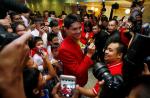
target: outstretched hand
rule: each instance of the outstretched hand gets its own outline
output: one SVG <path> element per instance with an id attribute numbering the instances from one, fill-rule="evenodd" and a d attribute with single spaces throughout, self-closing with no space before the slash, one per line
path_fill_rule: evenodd
<path id="1" fill-rule="evenodd" d="M 52 92 L 53 98 L 65 98 L 67 97 L 62 96 L 60 92 L 60 83 L 57 83 L 55 87 L 53 88 Z M 78 92 L 74 92 L 74 96 L 73 94 L 72 98 L 78 98 L 78 94 L 79 96 Z"/>

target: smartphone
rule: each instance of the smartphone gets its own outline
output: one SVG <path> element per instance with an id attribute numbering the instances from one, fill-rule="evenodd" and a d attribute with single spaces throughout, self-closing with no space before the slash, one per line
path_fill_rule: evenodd
<path id="1" fill-rule="evenodd" d="M 44 55 L 43 54 L 42 50 L 43 51 L 42 49 L 38 49 L 37 53 L 40 55 Z"/>
<path id="2" fill-rule="evenodd" d="M 70 98 L 68 97 L 72 97 L 73 94 L 76 86 L 76 77 L 75 76 L 67 75 L 60 75 L 61 91 L 61 94 L 64 96 Z"/>

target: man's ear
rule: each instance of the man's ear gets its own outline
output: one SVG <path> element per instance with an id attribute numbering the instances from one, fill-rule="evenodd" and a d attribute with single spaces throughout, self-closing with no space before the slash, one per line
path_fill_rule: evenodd
<path id="1" fill-rule="evenodd" d="M 64 30 L 68 36 L 69 29 L 65 27 L 64 26 Z"/>
<path id="2" fill-rule="evenodd" d="M 116 58 L 121 59 L 123 57 L 123 53 L 118 53 L 118 57 Z"/>
<path id="3" fill-rule="evenodd" d="M 68 30 L 66 29 L 68 28 L 64 27 L 64 31 Z"/>
<path id="4" fill-rule="evenodd" d="M 150 71 L 147 64 L 145 62 L 144 64 L 144 70 L 142 72 L 143 75 L 150 75 Z"/>

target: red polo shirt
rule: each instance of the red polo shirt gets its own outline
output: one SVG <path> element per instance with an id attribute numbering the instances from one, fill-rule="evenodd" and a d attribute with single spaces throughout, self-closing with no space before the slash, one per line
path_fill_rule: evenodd
<path id="1" fill-rule="evenodd" d="M 108 69 L 112 75 L 122 75 L 122 69 L 123 63 L 121 62 L 118 63 L 113 65 L 109 64 L 108 65 L 107 63 Z M 94 87 L 95 88 L 92 88 L 93 91 L 95 95 L 97 95 L 100 89 L 100 87 L 99 82 L 97 82 Z"/>

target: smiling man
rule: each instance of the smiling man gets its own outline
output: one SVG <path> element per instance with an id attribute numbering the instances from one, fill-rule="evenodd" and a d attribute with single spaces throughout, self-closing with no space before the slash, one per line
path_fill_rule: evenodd
<path id="1" fill-rule="evenodd" d="M 62 43 L 59 49 L 59 54 L 58 56 L 60 60 L 61 60 L 63 64 L 63 68 L 64 74 L 68 75 L 72 75 L 76 76 L 77 80 L 77 84 L 81 85 L 79 86 L 83 86 L 87 83 L 88 77 L 88 72 L 89 66 L 90 68 L 93 63 L 92 59 L 91 61 L 91 56 L 93 55 L 95 51 L 95 47 L 94 45 L 89 48 L 87 54 L 84 55 L 79 44 L 80 39 L 81 35 L 81 24 L 77 16 L 78 15 L 73 14 L 69 14 L 64 20 L 64 24 L 65 30 L 67 34 L 67 36 Z"/>
<path id="2" fill-rule="evenodd" d="M 109 71 L 113 78 L 112 81 L 111 80 L 113 86 L 117 84 L 115 83 L 119 83 L 121 86 L 123 84 L 120 84 L 122 82 L 119 82 L 120 80 L 122 81 L 121 77 L 122 77 L 122 68 L 123 64 L 122 61 L 123 55 L 124 55 L 126 51 L 126 47 L 121 43 L 113 41 L 114 42 L 110 42 L 107 46 L 105 50 L 104 59 L 104 60 L 106 63 L 106 65 Z M 121 93 L 119 96 L 118 94 L 121 90 L 119 86 L 117 89 L 110 88 L 105 84 L 109 82 L 105 80 L 105 83 L 104 80 L 101 81 L 98 81 L 93 88 L 87 89 L 89 88 L 77 87 L 77 88 L 81 94 L 86 95 L 84 96 L 92 97 L 92 98 L 97 96 L 97 98 L 99 93 L 99 98 L 121 98 Z M 103 71 L 106 69 L 101 68 L 101 71 Z M 98 72 L 101 73 L 103 72 Z M 103 73 L 103 75 L 102 78 L 104 75 Z"/>

